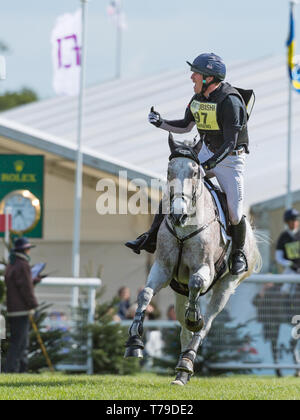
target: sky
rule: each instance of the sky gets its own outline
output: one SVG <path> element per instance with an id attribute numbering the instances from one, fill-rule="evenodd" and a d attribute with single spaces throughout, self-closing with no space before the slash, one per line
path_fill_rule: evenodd
<path id="1" fill-rule="evenodd" d="M 185 60 L 192 60 L 202 52 L 214 52 L 222 57 L 226 63 L 243 60 L 258 59 L 265 56 L 286 54 L 286 43 L 289 25 L 289 0 L 123 0 L 123 8 L 127 18 L 128 29 L 123 31 L 122 66 L 122 78 L 140 78 L 167 70 L 184 70 L 186 66 Z M 0 0 L 0 40 L 6 43 L 10 49 L 9 54 L 5 54 L 7 63 L 7 79 L 0 82 L 0 93 L 10 90 L 17 90 L 23 87 L 28 87 L 35 90 L 42 100 L 56 96 L 52 86 L 52 70 L 50 37 L 57 17 L 65 13 L 75 12 L 80 6 L 80 0 Z M 87 40 L 86 87 L 114 79 L 116 59 L 116 29 L 109 19 L 106 10 L 110 0 L 90 0 L 87 7 Z M 296 25 L 296 39 L 300 40 L 300 4 L 296 10 L 296 21 L 299 21 L 299 31 Z"/>

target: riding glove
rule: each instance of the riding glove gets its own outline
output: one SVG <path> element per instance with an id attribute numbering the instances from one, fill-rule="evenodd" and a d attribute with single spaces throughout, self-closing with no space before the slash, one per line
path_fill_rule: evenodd
<path id="1" fill-rule="evenodd" d="M 148 118 L 149 122 L 159 128 L 163 121 L 161 118 L 160 114 L 158 112 L 154 111 L 154 107 L 151 107 L 150 114 L 149 112 Z"/>
<path id="2" fill-rule="evenodd" d="M 217 164 L 215 160 L 214 159 L 210 159 L 208 160 L 202 164 L 202 167 L 207 171 L 208 171 L 215 168 Z"/>

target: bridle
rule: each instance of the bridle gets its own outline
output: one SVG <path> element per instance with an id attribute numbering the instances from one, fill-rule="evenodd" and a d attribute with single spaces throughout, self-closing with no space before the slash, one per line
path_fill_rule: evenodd
<path id="1" fill-rule="evenodd" d="M 171 216 L 165 218 L 165 224 L 169 232 L 176 238 L 179 249 L 179 253 L 175 272 L 177 280 L 178 280 L 184 245 L 186 241 L 194 237 L 205 230 L 216 221 L 219 221 L 219 214 L 215 206 L 215 215 L 214 219 L 207 223 L 202 226 L 191 233 L 183 237 L 178 237 L 177 233 L 172 220 Z M 196 160 L 192 154 L 193 158 L 191 159 L 198 164 L 198 169 L 197 182 L 193 184 L 193 189 L 192 194 L 193 195 L 189 196 L 183 193 L 176 193 L 170 196 L 170 206 L 174 199 L 178 197 L 183 199 L 186 201 L 188 198 L 192 200 L 193 205 L 196 209 L 196 203 L 199 196 L 203 192 L 204 184 L 201 180 L 202 170 L 205 176 L 205 174 L 203 169 L 196 155 Z M 168 160 L 171 160 L 176 157 L 191 157 L 184 154 L 184 155 L 173 152 Z M 197 186 L 199 182 L 200 181 L 202 186 L 200 194 L 199 194 Z M 215 279 L 210 287 L 207 291 L 211 289 L 215 283 L 216 279 Z M 196 210 L 195 210 L 194 214 L 188 217 L 192 217 L 196 215 Z M 221 259 L 216 263 L 219 264 Z M 172 281 L 174 282 L 174 278 Z M 224 257 L 224 255 L 221 256 Z"/>
<path id="2" fill-rule="evenodd" d="M 205 176 L 205 173 L 199 161 L 198 157 L 192 149 L 186 146 L 182 148 L 175 149 L 171 155 L 169 161 L 173 160 L 173 159 L 178 157 L 187 158 L 191 160 L 197 164 L 198 169 L 198 173 L 196 178 L 192 180 L 192 194 L 187 194 L 183 192 L 174 193 L 171 189 L 169 196 L 170 200 L 170 206 L 177 197 L 185 201 L 185 203 L 192 202 L 192 207 L 195 211 L 187 216 L 190 218 L 194 217 L 196 214 L 196 205 L 198 197 L 202 195 L 203 190 L 204 186 L 203 182 L 201 182 L 201 175 Z M 201 190 L 199 193 L 198 188 L 199 182 L 201 185 Z"/>
<path id="3" fill-rule="evenodd" d="M 195 211 L 192 215 L 188 215 L 189 218 L 196 216 L 196 207 L 197 199 L 203 192 L 204 184 L 201 180 L 201 175 L 205 175 L 205 173 L 196 154 L 192 148 L 185 146 L 185 148 L 176 148 L 169 157 L 169 161 L 175 158 L 181 157 L 188 158 L 192 160 L 198 165 L 198 169 L 197 182 L 193 183 L 193 187 L 192 194 L 188 195 L 183 192 L 179 193 L 170 193 L 170 205 L 172 204 L 175 198 L 182 198 L 187 204 L 187 200 L 190 199 L 195 210 Z M 202 226 L 195 231 L 188 235 L 182 238 L 179 238 L 176 232 L 173 222 L 172 217 L 168 216 L 165 220 L 166 225 L 168 229 L 177 240 L 180 245 L 181 251 L 185 241 L 195 236 L 207 228 L 216 221 L 219 221 L 219 217 L 217 209 L 215 207 L 215 218 L 210 222 Z M 200 181 L 201 185 L 201 190 L 200 195 L 197 187 Z M 168 223 L 168 219 L 171 225 Z"/>

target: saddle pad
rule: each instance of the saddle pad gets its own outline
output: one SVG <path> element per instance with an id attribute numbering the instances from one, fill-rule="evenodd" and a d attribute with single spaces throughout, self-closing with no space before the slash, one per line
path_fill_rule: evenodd
<path id="1" fill-rule="evenodd" d="M 228 226 L 227 224 L 226 217 L 217 194 L 210 185 L 209 183 L 205 182 L 206 187 L 207 187 L 211 194 L 212 195 L 217 207 L 219 216 L 221 223 L 221 230 L 222 238 L 225 245 L 229 241 L 231 241 L 231 237 L 227 235 Z"/>

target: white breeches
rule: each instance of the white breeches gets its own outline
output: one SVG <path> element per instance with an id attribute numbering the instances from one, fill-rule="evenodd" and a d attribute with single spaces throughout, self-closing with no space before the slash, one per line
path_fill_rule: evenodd
<path id="1" fill-rule="evenodd" d="M 230 222 L 234 225 L 239 224 L 242 218 L 244 209 L 243 210 L 244 198 L 244 173 L 246 154 L 245 152 L 237 156 L 228 156 L 213 169 L 207 172 L 208 177 L 212 177 L 215 176 L 222 190 L 226 195 L 229 212 Z M 198 156 L 201 163 L 203 163 L 213 156 L 213 154 L 204 143 Z"/>

